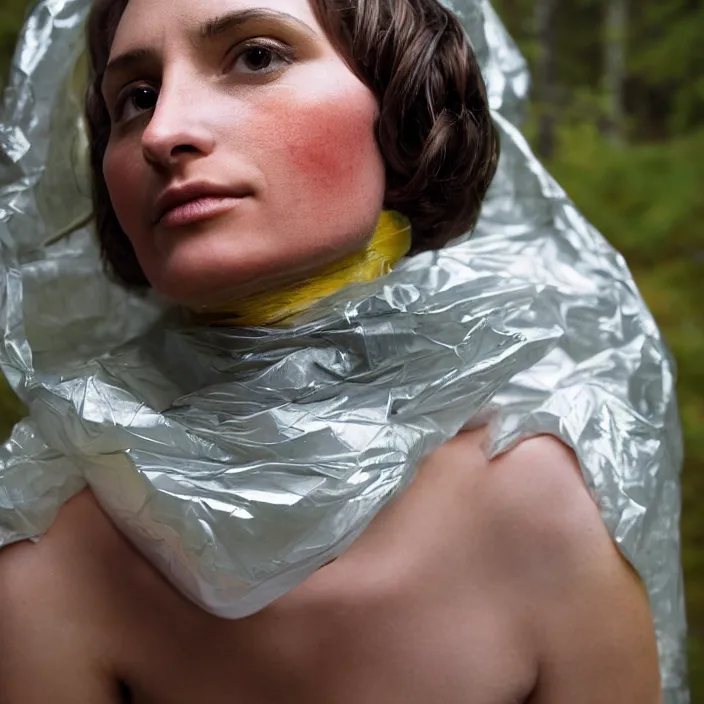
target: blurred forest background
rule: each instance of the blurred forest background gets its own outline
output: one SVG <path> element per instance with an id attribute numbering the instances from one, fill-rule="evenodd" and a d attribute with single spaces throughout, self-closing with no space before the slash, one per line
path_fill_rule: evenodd
<path id="1" fill-rule="evenodd" d="M 532 65 L 533 99 L 525 129 L 534 147 L 582 211 L 626 257 L 643 292 L 679 362 L 679 392 L 687 451 L 684 470 L 683 551 L 690 633 L 690 670 L 693 704 L 704 704 L 704 225 L 704 0 L 494 0 L 494 5 Z M 30 0 L 0 0 L 0 86 L 5 79 L 15 40 Z M 8 391 L 0 388 L 0 433 L 6 434 L 21 410 Z"/>

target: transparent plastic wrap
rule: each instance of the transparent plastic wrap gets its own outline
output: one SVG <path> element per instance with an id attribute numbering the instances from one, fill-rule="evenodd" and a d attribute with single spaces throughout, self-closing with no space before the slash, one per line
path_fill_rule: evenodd
<path id="1" fill-rule="evenodd" d="M 127 293 L 102 275 L 92 221 L 81 114 L 83 26 L 90 0 L 43 0 L 33 9 L 22 34 L 0 116 L 0 360 L 9 382 L 31 411 L 0 452 L 0 545 L 42 537 L 64 502 L 89 485 L 106 512 L 175 586 L 204 608 L 223 617 L 239 618 L 260 610 L 348 547 L 390 498 L 409 484 L 422 457 L 465 427 L 490 422 L 490 457 L 532 435 L 550 432 L 575 450 L 587 483 L 617 544 L 647 583 L 654 614 L 666 704 L 688 703 L 685 667 L 685 623 L 679 540 L 681 439 L 674 388 L 674 364 L 621 256 L 588 224 L 532 154 L 517 128 L 528 90 L 527 66 L 487 1 L 461 0 L 446 3 L 463 19 L 484 71 L 503 145 L 499 169 L 475 233 L 443 249 L 403 260 L 390 275 L 371 283 L 351 285 L 301 314 L 292 328 L 178 328 L 161 302 Z"/>

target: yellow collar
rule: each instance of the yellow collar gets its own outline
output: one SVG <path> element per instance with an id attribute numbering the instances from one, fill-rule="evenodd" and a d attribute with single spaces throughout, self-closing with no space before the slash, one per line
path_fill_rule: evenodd
<path id="1" fill-rule="evenodd" d="M 366 248 L 330 265 L 318 274 L 287 288 L 259 293 L 229 304 L 202 308 L 194 314 L 196 324 L 239 326 L 285 326 L 292 317 L 305 310 L 319 300 L 332 294 L 349 284 L 370 281 L 389 273 L 394 266 L 411 248 L 411 223 L 402 215 L 394 211 L 382 211 L 375 233 Z"/>

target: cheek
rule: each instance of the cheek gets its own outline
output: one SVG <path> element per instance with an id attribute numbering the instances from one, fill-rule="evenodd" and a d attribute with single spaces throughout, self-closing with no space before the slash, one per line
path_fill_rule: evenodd
<path id="1" fill-rule="evenodd" d="M 103 173 L 114 211 L 123 230 L 133 242 L 140 228 L 140 219 L 141 207 L 140 196 L 144 191 L 139 168 L 132 154 L 132 150 L 121 145 L 117 148 L 108 146 L 103 162 Z"/>
<path id="2" fill-rule="evenodd" d="M 352 124 L 355 133 L 342 129 L 341 117 L 335 109 L 328 112 L 317 111 L 315 115 L 304 116 L 300 123 L 292 126 L 290 138 L 287 142 L 288 161 L 296 170 L 309 179 L 318 181 L 322 184 L 333 184 L 348 176 L 358 160 L 360 152 L 359 146 L 368 136 L 359 124 Z"/>
<path id="3" fill-rule="evenodd" d="M 374 136 L 375 105 L 368 99 L 360 100 L 358 96 L 352 96 L 349 101 L 338 97 L 333 101 L 315 104 L 299 104 L 293 110 L 290 103 L 277 109 L 280 114 L 279 126 L 280 144 L 285 145 L 286 170 L 293 183 L 304 184 L 308 195 L 318 200 L 343 196 L 347 199 L 363 198 L 383 188 L 383 164 Z"/>

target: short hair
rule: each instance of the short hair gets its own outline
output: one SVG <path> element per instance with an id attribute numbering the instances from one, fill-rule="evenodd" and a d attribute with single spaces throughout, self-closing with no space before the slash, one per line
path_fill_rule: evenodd
<path id="1" fill-rule="evenodd" d="M 379 116 L 375 127 L 378 146 L 385 164 L 386 184 L 384 207 L 402 213 L 410 220 L 412 228 L 412 253 L 440 248 L 452 239 L 475 228 L 485 194 L 496 172 L 499 153 L 498 132 L 491 118 L 486 87 L 474 51 L 457 17 L 437 0 L 310 0 L 313 11 L 335 49 L 351 70 L 375 95 L 379 105 Z M 110 117 L 100 89 L 115 33 L 129 0 L 95 0 L 88 21 L 89 79 L 85 105 L 93 183 L 92 195 L 102 258 L 107 271 L 127 287 L 149 287 L 130 242 L 116 218 L 103 173 L 103 160 L 110 134 Z"/>

